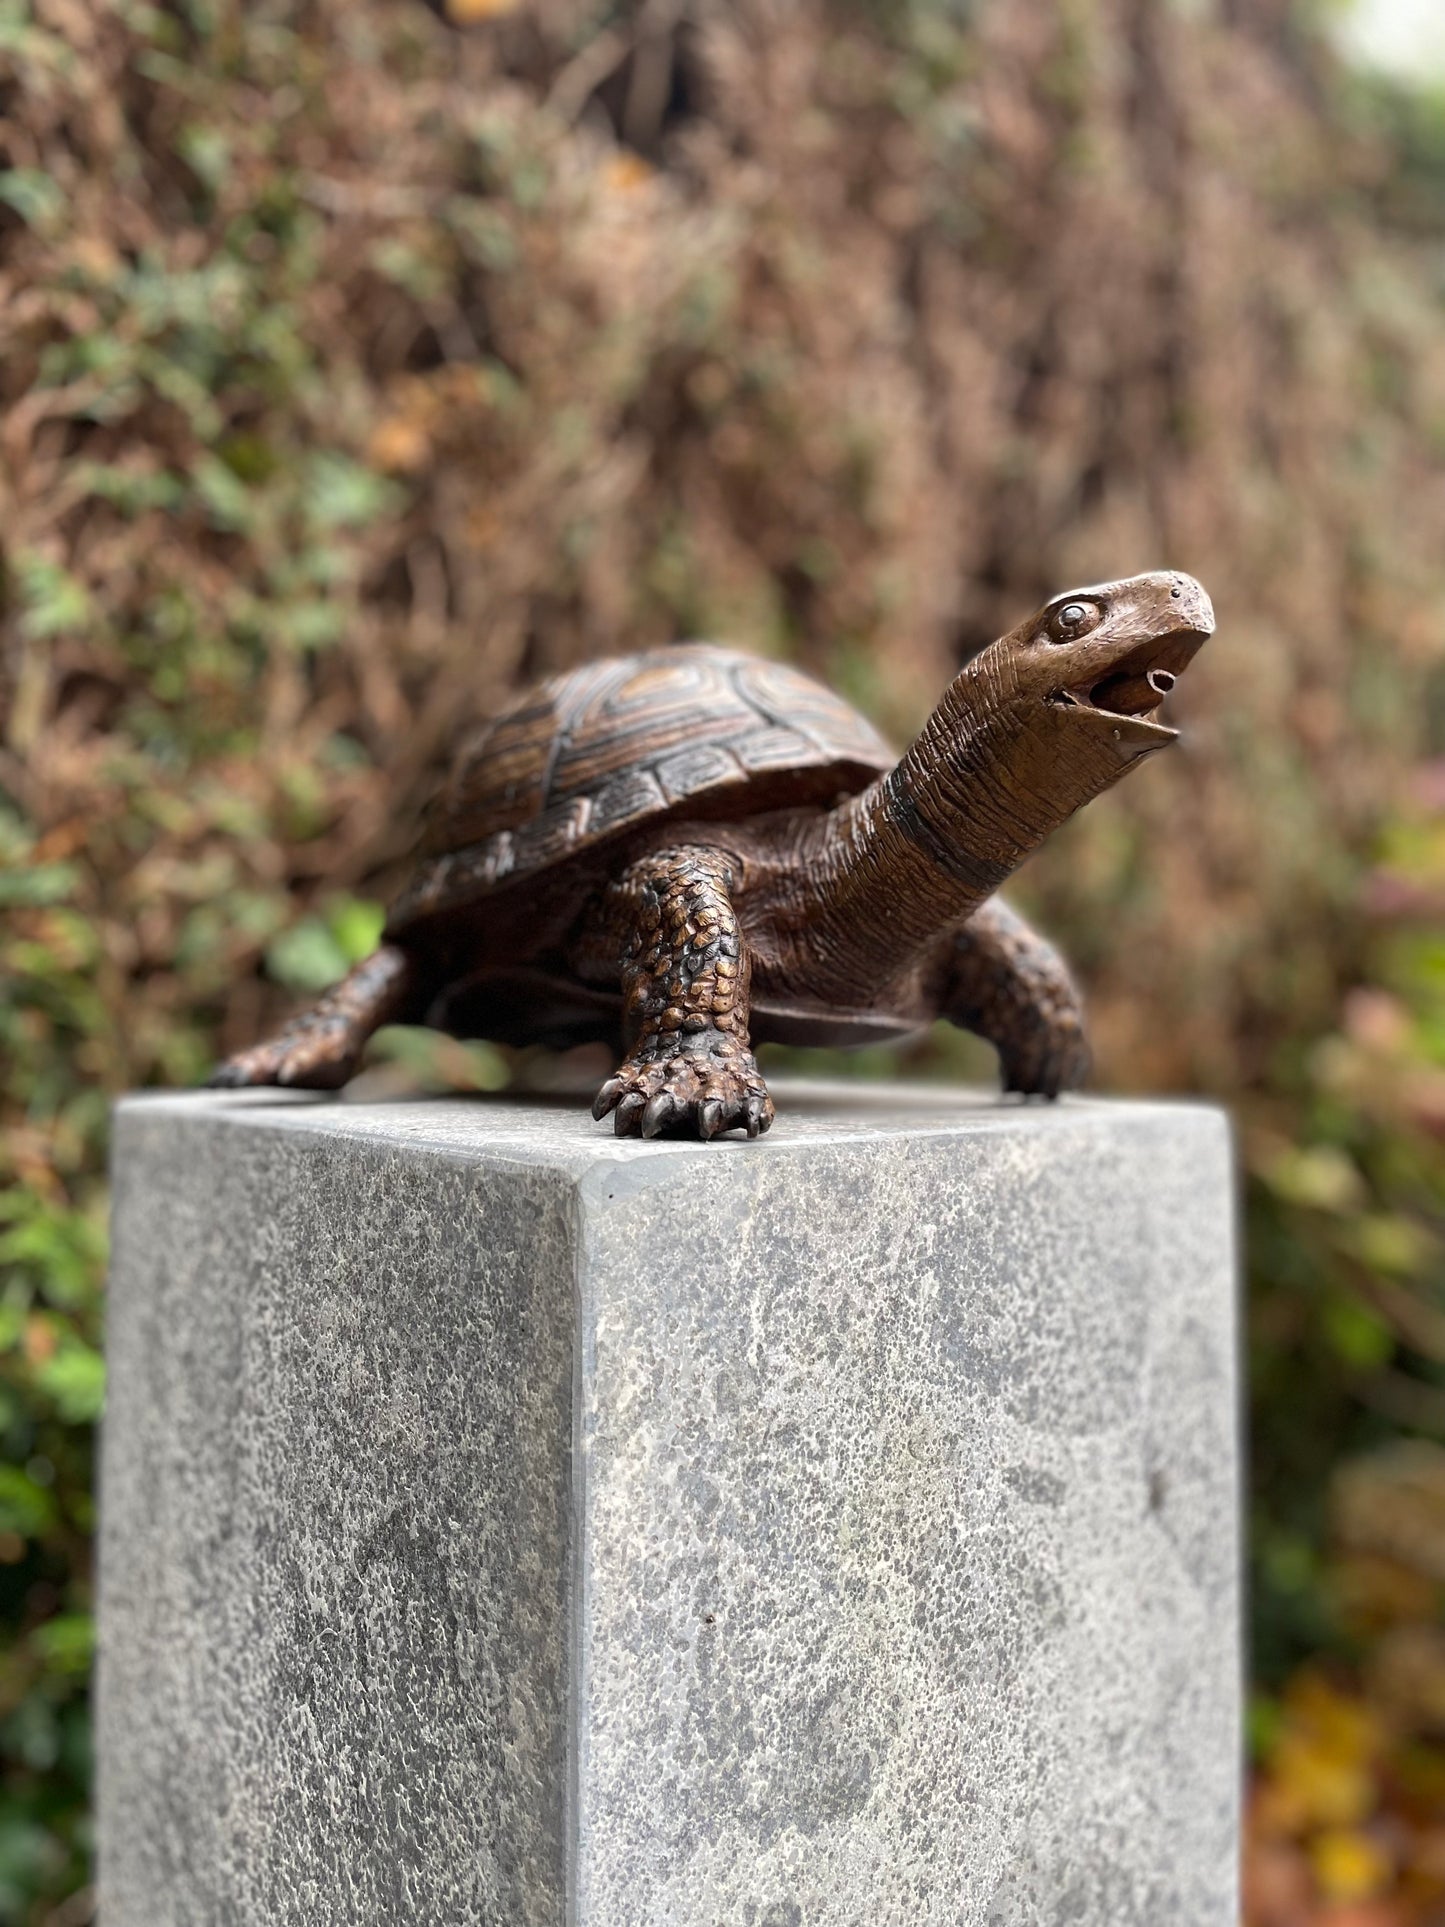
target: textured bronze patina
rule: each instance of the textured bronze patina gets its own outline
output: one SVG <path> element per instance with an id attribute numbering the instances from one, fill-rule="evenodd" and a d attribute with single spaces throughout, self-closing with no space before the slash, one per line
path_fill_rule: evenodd
<path id="1" fill-rule="evenodd" d="M 1090 1062 L 1078 995 L 1060 958 L 994 892 L 1055 827 L 1175 735 L 1154 712 L 1214 626 L 1209 597 L 1189 575 L 1155 572 L 1062 595 L 966 664 L 901 762 L 847 703 L 794 670 L 700 643 L 595 664 L 530 691 L 465 747 L 433 814 L 417 875 L 391 913 L 380 949 L 280 1034 L 220 1066 L 214 1084 L 337 1087 L 352 1073 L 368 1036 L 387 1021 L 411 1021 L 507 1043 L 608 1041 L 622 1059 L 593 1105 L 622 1135 L 760 1133 L 774 1110 L 752 1052 L 759 1040 L 851 1045 L 910 1033 L 943 1016 L 997 1046 L 1006 1089 L 1050 1098 L 1082 1081 Z"/>

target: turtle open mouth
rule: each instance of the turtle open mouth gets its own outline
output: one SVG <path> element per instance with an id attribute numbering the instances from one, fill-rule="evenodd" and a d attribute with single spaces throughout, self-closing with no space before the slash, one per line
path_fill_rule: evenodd
<path id="1" fill-rule="evenodd" d="M 1056 690 L 1049 699 L 1052 703 L 1149 725 L 1170 738 L 1176 733 L 1158 722 L 1156 713 L 1177 683 L 1178 678 L 1205 638 L 1199 631 L 1182 630 L 1162 639 L 1156 638 L 1132 651 L 1123 661 L 1112 664 L 1104 676 L 1086 683 L 1072 684 Z"/>
<path id="2" fill-rule="evenodd" d="M 1088 687 L 1060 689 L 1049 698 L 1051 702 L 1064 706 L 1081 707 L 1116 715 L 1134 718 L 1147 717 L 1157 710 L 1175 685 L 1177 678 L 1172 671 L 1154 669 L 1140 674 L 1118 673 Z"/>

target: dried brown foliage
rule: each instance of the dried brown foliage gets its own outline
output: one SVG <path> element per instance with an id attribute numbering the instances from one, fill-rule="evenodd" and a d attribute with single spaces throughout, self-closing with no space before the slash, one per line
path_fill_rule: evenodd
<path id="1" fill-rule="evenodd" d="M 1191 747 L 1109 802 L 1039 880 L 1055 919 L 1086 927 L 1106 901 L 1110 928 L 1086 940 L 1109 1061 L 1148 1081 L 1226 1084 L 1258 1072 L 1281 996 L 1334 997 L 1324 946 L 1300 939 L 1340 914 L 1340 882 L 1408 760 L 1415 683 L 1439 644 L 1442 357 L 1399 251 L 1373 237 L 1349 205 L 1360 155 L 1342 160 L 1303 77 L 1246 33 L 1195 25 L 1146 1 L 985 9 L 975 26 L 927 6 L 891 10 L 885 35 L 861 8 L 745 4 L 601 24 L 584 6 L 522 8 L 462 37 L 398 7 L 290 7 L 242 24 L 224 9 L 157 74 L 122 17 L 72 1 L 36 10 L 77 58 L 27 89 L 11 158 L 57 182 L 67 203 L 55 230 L 12 230 L 6 247 L 4 528 L 10 554 L 62 565 L 84 587 L 91 619 L 8 649 L 10 781 L 47 831 L 98 806 L 107 751 L 130 740 L 124 636 L 155 630 L 157 605 L 185 584 L 197 642 L 169 717 L 233 755 L 215 767 L 279 833 L 239 853 L 257 884 L 357 885 L 397 857 L 428 766 L 462 713 L 484 707 L 520 675 L 695 628 L 849 673 L 896 731 L 907 730 L 957 659 L 1056 586 L 1160 562 L 1194 568 L 1215 590 L 1222 627 L 1188 697 Z M 75 347 L 126 317 L 128 272 L 143 258 L 221 314 L 222 364 L 197 371 L 204 392 L 168 396 L 162 365 L 119 400 L 109 369 L 72 370 Z M 406 499 L 359 531 L 328 531 L 327 615 L 288 642 L 266 601 L 289 564 L 307 569 L 296 482 L 275 471 L 336 448 L 400 478 Z M 82 484 L 90 462 L 134 477 L 195 474 L 216 455 L 239 488 L 270 498 L 255 526 L 210 500 L 124 514 Z M 617 142 L 653 18 L 689 97 L 672 122 L 632 105 L 657 167 Z M 164 971 L 176 952 L 176 919 L 159 891 L 145 929 L 118 940 L 121 970 Z M 322 770 L 319 835 L 285 835 L 286 772 Z M 324 769 L 339 730 L 383 775 Z M 206 673 L 247 629 L 250 673 Z M 305 241 L 265 233 L 268 196 Z"/>

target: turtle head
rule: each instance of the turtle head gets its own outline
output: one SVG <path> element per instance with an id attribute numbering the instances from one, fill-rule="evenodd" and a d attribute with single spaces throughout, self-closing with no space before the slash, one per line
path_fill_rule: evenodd
<path id="1" fill-rule="evenodd" d="M 1177 732 L 1160 722 L 1156 712 L 1215 625 L 1210 597 L 1192 576 L 1173 572 L 1155 572 L 1061 594 L 978 656 L 971 665 L 988 678 L 1000 700 L 1055 757 L 1076 768 L 1090 792 L 1114 780 L 1123 768 L 1176 739 Z M 1095 765 L 1103 781 L 1089 782 L 1086 775 Z"/>
<path id="2" fill-rule="evenodd" d="M 872 942 L 870 969 L 887 969 L 886 952 L 905 954 L 910 970 L 948 930 L 957 930 L 1068 817 L 1177 735 L 1156 716 L 1167 694 L 1214 628 L 1211 600 L 1192 576 L 1158 571 L 1061 594 L 966 663 L 894 770 L 825 819 L 824 864 L 837 878 L 830 939 L 841 953 L 851 943 Z"/>

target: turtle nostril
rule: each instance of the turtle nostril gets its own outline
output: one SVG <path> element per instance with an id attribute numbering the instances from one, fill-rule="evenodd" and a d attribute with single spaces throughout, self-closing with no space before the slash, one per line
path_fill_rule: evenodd
<path id="1" fill-rule="evenodd" d="M 1177 585 L 1171 589 L 1171 597 L 1175 599 L 1181 598 L 1183 592 Z"/>
<path id="2" fill-rule="evenodd" d="M 1147 680 L 1149 687 L 1162 697 L 1167 695 L 1174 688 L 1177 678 L 1173 673 L 1163 670 L 1154 670 L 1148 673 Z"/>

